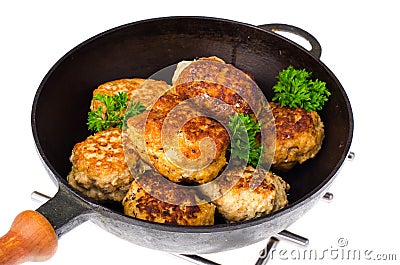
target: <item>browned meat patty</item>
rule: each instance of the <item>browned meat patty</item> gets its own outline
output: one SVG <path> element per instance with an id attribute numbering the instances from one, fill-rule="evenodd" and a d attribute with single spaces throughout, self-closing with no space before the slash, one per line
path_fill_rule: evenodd
<path id="1" fill-rule="evenodd" d="M 133 101 L 142 103 L 146 107 L 150 106 L 163 94 L 171 88 L 166 82 L 162 81 L 154 80 L 150 79 L 132 78 L 134 79 L 121 79 L 107 82 L 97 87 L 93 92 L 93 96 L 97 94 L 112 95 L 123 92 L 127 94 L 128 99 Z M 105 113 L 105 107 L 103 103 L 97 100 L 92 99 L 90 107 L 92 111 L 97 109 L 102 105 Z"/>
<path id="2" fill-rule="evenodd" d="M 140 88 L 135 90 L 131 92 L 131 96 L 130 98 L 132 102 L 139 102 L 148 108 L 149 107 L 153 105 L 157 100 L 161 96 L 169 91 L 171 87 L 165 81 L 161 81 L 149 79 L 147 79 L 147 80 L 143 82 Z"/>
<path id="3" fill-rule="evenodd" d="M 130 167 L 137 169 L 138 173 L 142 172 L 149 168 L 145 163 L 141 163 L 139 157 L 123 134 L 120 129 L 114 128 L 99 132 L 89 137 L 84 141 L 75 145 L 73 149 L 70 159 L 72 163 L 72 168 L 68 177 L 68 181 L 70 185 L 90 198 L 97 200 L 108 200 L 121 201 L 125 195 L 133 178 L 127 165 L 128 161 Z M 170 88 L 168 84 L 162 81 L 148 80 L 137 78 L 131 79 L 122 79 L 106 82 L 93 91 L 93 95 L 100 94 L 113 95 L 120 92 L 125 92 L 129 96 L 139 101 L 147 107 L 153 103 L 157 98 Z M 100 107 L 102 103 L 96 100 L 92 100 L 90 108 L 94 110 Z"/>
<path id="4" fill-rule="evenodd" d="M 161 223 L 166 223 L 190 226 L 195 226 L 214 225 L 215 206 L 212 204 L 200 199 L 193 190 L 183 188 L 179 189 L 168 189 L 161 185 L 156 181 L 152 181 L 155 173 L 154 171 L 147 171 L 140 176 L 140 186 L 137 181 L 133 181 L 128 192 L 123 200 L 124 214 L 141 219 Z M 170 204 L 151 195 L 151 194 L 164 196 L 169 198 L 174 197 L 180 197 L 177 199 L 183 201 L 179 204 Z"/>
<path id="5" fill-rule="evenodd" d="M 244 170 L 236 168 L 225 172 L 218 183 L 213 183 L 210 186 L 203 188 L 203 192 L 212 198 L 214 203 L 217 207 L 218 212 L 229 222 L 235 222 L 247 220 L 265 215 L 280 209 L 286 206 L 288 202 L 286 193 L 290 186 L 280 177 L 270 172 L 260 169 L 256 169 L 251 166 L 247 166 Z"/>
<path id="6" fill-rule="evenodd" d="M 236 112 L 249 114 L 253 113 L 257 115 L 262 110 L 266 103 L 263 94 L 254 81 L 249 75 L 233 66 L 216 57 L 211 57 L 207 58 L 201 58 L 192 62 L 185 62 L 182 67 L 178 67 L 174 75 L 173 92 L 184 98 L 203 97 L 204 99 L 213 98 L 220 100 L 233 108 Z M 217 114 L 224 109 L 220 106 L 215 104 L 214 108 L 210 103 L 209 110 Z M 232 113 L 226 113 L 230 115 Z"/>
<path id="7" fill-rule="evenodd" d="M 287 107 L 282 107 L 278 104 L 270 101 L 270 106 L 275 119 L 276 141 L 276 148 L 274 157 L 272 163 L 272 169 L 284 171 L 288 170 L 298 163 L 302 163 L 311 158 L 315 157 L 321 147 L 324 136 L 324 126 L 318 113 L 314 111 L 307 111 L 300 108 L 294 109 Z"/>
<path id="8" fill-rule="evenodd" d="M 122 79 L 110 81 L 102 84 L 97 87 L 93 92 L 93 96 L 97 94 L 102 94 L 111 96 L 121 92 L 126 92 L 129 100 L 132 96 L 132 92 L 140 88 L 146 80 L 147 79 L 134 78 L 132 79 Z M 91 103 L 90 108 L 92 111 L 97 109 L 101 106 L 105 107 L 103 103 L 97 100 L 92 99 Z"/>
<path id="9" fill-rule="evenodd" d="M 161 174 L 173 182 L 198 183 L 205 183 L 215 178 L 219 172 L 226 164 L 225 154 L 230 141 L 229 134 L 221 124 L 199 113 L 189 105 L 185 104 L 179 104 L 184 100 L 176 95 L 168 93 L 159 98 L 150 110 L 131 118 L 127 122 L 127 135 L 132 144 L 142 159 L 153 166 Z"/>
<path id="10" fill-rule="evenodd" d="M 85 140 L 75 145 L 70 156 L 70 160 L 72 164 L 72 168 L 67 178 L 70 185 L 90 198 L 97 200 L 108 200 L 121 201 L 128 190 L 131 182 L 133 178 L 126 164 L 122 143 L 121 130 L 117 128 L 114 128 L 99 132 L 89 137 Z"/>
<path id="11" fill-rule="evenodd" d="M 197 106 L 202 106 L 201 110 L 204 111 L 205 110 L 210 112 L 216 115 L 222 114 L 227 116 L 232 115 L 236 113 L 240 113 L 251 114 L 253 113 L 248 103 L 239 94 L 232 90 L 220 84 L 204 81 L 193 81 L 189 83 L 182 83 L 173 87 L 173 92 L 178 95 L 185 99 L 190 99 L 197 98 L 194 102 Z"/>

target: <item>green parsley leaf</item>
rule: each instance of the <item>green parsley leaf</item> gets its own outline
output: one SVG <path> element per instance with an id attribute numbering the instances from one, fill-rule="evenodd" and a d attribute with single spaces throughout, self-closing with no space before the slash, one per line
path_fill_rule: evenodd
<path id="1" fill-rule="evenodd" d="M 130 118 L 139 114 L 145 111 L 146 109 L 146 108 L 142 103 L 138 102 L 131 102 L 130 106 L 128 108 L 125 113 L 125 121 L 126 121 Z"/>
<path id="2" fill-rule="evenodd" d="M 89 112 L 87 122 L 88 128 L 90 131 L 97 132 L 111 128 L 116 128 L 118 127 L 122 129 L 125 114 L 129 100 L 126 92 L 120 92 L 114 95 L 97 94 L 92 99 L 100 101 L 103 105 L 96 110 Z M 139 114 L 146 109 L 140 102 L 132 102 L 127 113 L 131 117 Z"/>
<path id="3" fill-rule="evenodd" d="M 287 106 L 293 108 L 302 108 L 308 111 L 312 111 L 321 110 L 328 98 L 331 94 L 326 87 L 326 83 L 318 80 L 311 80 L 312 73 L 308 72 L 304 69 L 300 70 L 294 69 L 292 65 L 286 69 L 281 71 L 277 77 L 278 83 L 273 88 L 275 95 L 272 99 L 272 101 L 277 101 L 282 107 Z"/>
<path id="4" fill-rule="evenodd" d="M 252 116 L 243 114 L 237 114 L 233 116 L 230 116 L 230 121 L 227 125 L 230 132 L 231 138 L 231 145 L 230 150 L 232 158 L 236 158 L 247 161 L 248 164 L 255 166 L 258 164 L 260 156 L 262 152 L 262 145 L 256 141 L 256 136 L 260 129 L 261 125 L 257 122 L 256 122 Z"/>

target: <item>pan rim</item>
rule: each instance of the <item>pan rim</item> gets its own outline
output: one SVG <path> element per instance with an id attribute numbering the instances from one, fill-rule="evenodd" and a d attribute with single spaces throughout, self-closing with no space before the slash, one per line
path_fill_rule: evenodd
<path id="1" fill-rule="evenodd" d="M 100 213 L 108 213 L 127 223 L 158 230 L 183 233 L 211 233 L 235 230 L 240 230 L 251 226 L 255 226 L 283 216 L 303 205 L 309 200 L 318 197 L 320 191 L 331 184 L 343 164 L 351 145 L 353 134 L 354 121 L 350 103 L 346 93 L 339 81 L 330 69 L 322 62 L 311 55 L 301 46 L 277 34 L 247 23 L 221 18 L 202 16 L 168 16 L 146 19 L 132 22 L 109 29 L 94 36 L 82 42 L 70 50 L 54 64 L 44 77 L 35 94 L 31 114 L 31 126 L 36 148 L 43 163 L 51 173 L 50 176 L 53 181 L 58 187 L 62 186 L 66 189 L 81 201 L 88 205 L 94 212 Z M 229 224 L 218 224 L 210 226 L 181 226 L 177 225 L 156 223 L 127 216 L 121 213 L 92 201 L 79 193 L 69 186 L 64 177 L 60 175 L 50 162 L 46 156 L 42 145 L 40 144 L 36 121 L 36 115 L 37 105 L 44 87 L 47 81 L 52 74 L 63 61 L 76 51 L 88 44 L 111 33 L 125 28 L 147 23 L 152 23 L 169 19 L 212 20 L 218 22 L 234 24 L 252 28 L 263 32 L 266 34 L 271 34 L 299 48 L 314 58 L 326 72 L 327 71 L 334 80 L 343 96 L 348 111 L 349 127 L 348 137 L 343 150 L 342 156 L 328 176 L 316 187 L 301 198 L 290 204 L 284 208 L 273 213 L 255 219 Z"/>

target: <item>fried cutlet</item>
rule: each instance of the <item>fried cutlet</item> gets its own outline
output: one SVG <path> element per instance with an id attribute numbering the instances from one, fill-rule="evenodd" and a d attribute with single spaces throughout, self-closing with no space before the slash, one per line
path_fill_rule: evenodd
<path id="1" fill-rule="evenodd" d="M 94 90 L 93 91 L 93 97 L 97 94 L 110 95 L 108 96 L 114 95 L 118 93 L 125 92 L 129 100 L 132 96 L 132 92 L 140 88 L 146 80 L 146 79 L 137 78 L 133 78 L 131 79 L 120 79 L 107 82 L 100 85 Z M 96 110 L 101 106 L 105 107 L 103 103 L 97 100 L 93 99 L 92 100 L 90 106 L 90 110 L 92 111 Z"/>
<path id="2" fill-rule="evenodd" d="M 137 218 L 154 222 L 193 226 L 212 225 L 214 224 L 215 205 L 200 199 L 194 191 L 183 186 L 172 189 L 164 186 L 153 179 L 157 173 L 151 170 L 143 173 L 140 177 L 139 181 L 133 181 L 128 192 L 122 202 L 125 214 Z M 177 203 L 172 204 L 165 201 L 177 199 Z"/>
<path id="3" fill-rule="evenodd" d="M 232 115 L 231 111 L 224 111 L 230 106 L 236 113 L 253 114 L 258 115 L 266 103 L 264 95 L 250 75 L 240 70 L 231 64 L 226 63 L 222 60 L 216 57 L 210 57 L 206 58 L 201 58 L 190 63 L 184 62 L 182 67 L 178 67 L 174 74 L 174 79 L 172 91 L 185 99 L 197 97 L 203 97 L 203 102 L 210 98 L 216 99 L 228 105 L 210 103 L 206 107 L 209 112 L 218 114 L 220 117 Z"/>
<path id="4" fill-rule="evenodd" d="M 122 142 L 121 130 L 118 128 L 112 128 L 97 133 L 88 137 L 87 139 L 75 145 L 70 156 L 70 160 L 72 164 L 72 168 L 67 178 L 70 185 L 90 198 L 100 201 L 106 200 L 121 201 L 128 190 L 131 182 L 133 178 L 126 164 Z"/>
<path id="5" fill-rule="evenodd" d="M 219 181 L 203 188 L 203 192 L 210 197 L 216 206 L 219 213 L 225 218 L 227 222 L 237 222 L 259 217 L 280 209 L 286 206 L 288 202 L 286 194 L 289 186 L 283 179 L 271 172 L 249 166 L 243 168 L 233 168 L 224 172 Z"/>
<path id="6" fill-rule="evenodd" d="M 275 154 L 272 163 L 272 169 L 283 171 L 286 171 L 290 169 L 298 163 L 302 163 L 311 158 L 315 157 L 321 147 L 324 136 L 324 126 L 320 117 L 316 111 L 307 111 L 301 108 L 297 108 L 281 107 L 278 103 L 270 102 L 269 104 L 275 120 L 276 144 Z"/>
<path id="7" fill-rule="evenodd" d="M 221 124 L 214 120 L 204 116 L 185 102 L 180 96 L 169 93 L 159 98 L 151 109 L 131 118 L 127 122 L 127 131 L 128 137 L 143 160 L 152 165 L 161 174 L 173 182 L 198 183 L 205 183 L 215 178 L 219 172 L 226 164 L 226 159 L 225 154 L 229 144 L 230 140 L 229 134 Z"/>

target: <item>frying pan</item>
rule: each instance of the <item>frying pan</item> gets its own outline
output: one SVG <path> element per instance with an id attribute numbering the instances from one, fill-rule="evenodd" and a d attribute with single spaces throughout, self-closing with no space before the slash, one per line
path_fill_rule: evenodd
<path id="1" fill-rule="evenodd" d="M 348 153 L 352 139 L 353 121 L 351 106 L 344 90 L 336 77 L 319 59 L 321 52 L 318 42 L 309 34 L 295 27 L 284 25 L 270 25 L 256 26 L 224 19 L 203 17 L 166 17 L 136 22 L 118 27 L 95 36 L 72 49 L 53 66 L 44 78 L 35 95 L 32 110 L 32 130 L 38 153 L 52 179 L 59 188 L 55 196 L 35 211 L 26 211 L 17 216 L 8 234 L 0 239 L 0 263 L 15 264 L 27 261 L 45 260 L 53 255 L 57 246 L 57 239 L 81 223 L 90 220 L 109 232 L 140 246 L 177 253 L 196 254 L 217 252 L 242 247 L 267 238 L 286 228 L 298 219 L 321 198 L 336 176 Z M 118 205 L 96 203 L 74 190 L 67 184 L 66 177 L 71 167 L 69 157 L 74 144 L 84 140 L 89 134 L 86 125 L 87 112 L 93 89 L 106 81 L 129 77 L 147 78 L 160 69 L 182 61 L 205 56 L 217 56 L 252 75 L 268 100 L 272 99 L 272 89 L 279 71 L 291 65 L 297 68 L 304 68 L 313 73 L 313 77 L 325 82 L 332 95 L 320 115 L 325 124 L 325 137 L 322 148 L 316 157 L 282 175 L 291 186 L 288 206 L 276 212 L 257 219 L 230 224 L 220 224 L 204 227 L 188 227 L 148 222 L 123 215 Z M 273 32 L 273 30 L 291 31 L 301 35 L 310 41 L 313 50 L 308 51 L 289 40 Z"/>

